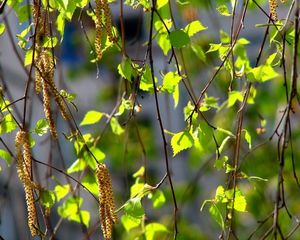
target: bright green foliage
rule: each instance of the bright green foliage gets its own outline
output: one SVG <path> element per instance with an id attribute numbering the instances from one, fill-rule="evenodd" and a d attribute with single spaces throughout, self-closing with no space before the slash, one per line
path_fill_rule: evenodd
<path id="1" fill-rule="evenodd" d="M 173 156 L 175 156 L 180 152 L 184 150 L 192 147 L 194 142 L 194 140 L 191 134 L 187 131 L 183 131 L 178 133 L 177 133 L 173 136 L 171 140 L 171 144 L 173 151 Z"/>
<path id="2" fill-rule="evenodd" d="M 80 124 L 81 126 L 86 125 L 94 124 L 100 121 L 103 115 L 103 113 L 96 111 L 92 110 L 88 112 L 87 112 L 84 117 Z"/>
<path id="3" fill-rule="evenodd" d="M 92 193 L 96 195 L 100 194 L 99 193 L 99 190 L 95 175 L 90 173 L 87 173 L 83 178 L 81 182 L 82 182 L 83 186 L 84 186 Z"/>
<path id="4" fill-rule="evenodd" d="M 124 131 L 124 130 L 121 126 L 117 118 L 113 117 L 112 117 L 110 121 L 110 125 L 113 133 L 117 135 L 121 135 Z"/>
<path id="5" fill-rule="evenodd" d="M 7 164 L 8 165 L 10 165 L 11 164 L 12 156 L 6 151 L 2 149 L 0 149 L 0 158 L 4 160 Z"/>
<path id="6" fill-rule="evenodd" d="M 170 36 L 170 41 L 172 46 L 176 48 L 181 48 L 185 46 L 190 43 L 190 39 L 188 34 L 185 31 L 181 30 L 176 30 L 171 32 L 169 38 Z"/>
<path id="7" fill-rule="evenodd" d="M 168 72 L 165 76 L 164 74 L 162 89 L 163 90 L 169 93 L 174 93 L 176 88 L 176 87 L 181 80 L 182 79 L 181 76 L 178 75 L 178 73 L 172 72 Z"/>
<path id="8" fill-rule="evenodd" d="M 61 206 L 59 206 L 57 210 L 59 215 L 64 218 L 66 218 L 69 220 L 74 221 L 79 223 L 83 223 L 86 227 L 88 227 L 90 219 L 90 214 L 88 211 L 84 211 L 80 210 L 80 208 L 83 202 L 83 199 L 79 197 L 74 197 L 76 196 L 72 197 L 71 197 L 64 202 Z"/>
<path id="9" fill-rule="evenodd" d="M 165 204 L 166 200 L 166 199 L 162 191 L 160 190 L 156 190 L 152 195 L 152 193 L 147 196 L 152 200 L 153 206 L 155 208 L 159 208 L 163 206 Z"/>
<path id="10" fill-rule="evenodd" d="M 47 133 L 48 129 L 49 129 L 49 125 L 47 120 L 45 119 L 41 119 L 37 121 L 36 126 L 34 130 L 34 131 L 37 135 L 42 136 Z"/>
<path id="11" fill-rule="evenodd" d="M 11 114 L 6 114 L 3 118 L 2 116 L 2 120 L 0 124 L 0 135 L 7 133 L 9 133 L 13 131 L 17 128 L 17 126 Z"/>
<path id="12" fill-rule="evenodd" d="M 27 50 L 25 53 L 24 62 L 24 66 L 28 66 L 28 65 L 32 64 L 33 56 L 33 50 L 31 49 Z"/>
<path id="13" fill-rule="evenodd" d="M 56 185 L 54 189 L 54 191 L 57 201 L 58 202 L 66 196 L 70 191 L 70 185 L 66 184 L 68 185 Z"/>
<path id="14" fill-rule="evenodd" d="M 129 232 L 133 229 L 139 227 L 142 221 L 140 218 L 136 218 L 129 215 L 123 215 L 121 218 L 121 220 L 122 224 L 127 232 Z"/>
<path id="15" fill-rule="evenodd" d="M 55 203 L 55 194 L 51 191 L 45 190 L 41 190 L 40 193 L 40 199 L 42 204 L 47 208 L 51 208 Z"/>
<path id="16" fill-rule="evenodd" d="M 5 25 L 2 23 L 0 23 L 0 37 L 5 31 Z"/>
<path id="17" fill-rule="evenodd" d="M 192 37 L 199 32 L 207 29 L 207 27 L 203 26 L 201 22 L 198 20 L 196 21 L 194 21 L 188 24 L 184 29 L 184 31 L 189 35 L 187 36 Z"/>
<path id="18" fill-rule="evenodd" d="M 154 240 L 158 238 L 156 234 L 162 233 L 168 233 L 168 229 L 162 224 L 158 223 L 149 223 L 151 224 L 147 224 L 145 228 L 145 232 L 146 240 Z M 160 235 L 161 237 L 165 236 L 165 234 L 164 235 Z"/>

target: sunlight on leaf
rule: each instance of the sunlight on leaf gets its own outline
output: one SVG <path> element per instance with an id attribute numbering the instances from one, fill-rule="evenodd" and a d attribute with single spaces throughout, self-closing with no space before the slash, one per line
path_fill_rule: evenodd
<path id="1" fill-rule="evenodd" d="M 85 115 L 83 119 L 80 124 L 80 126 L 88 125 L 93 124 L 94 124 L 100 121 L 103 115 L 103 113 L 97 111 L 91 110 L 92 111 L 88 111 Z"/>
<path id="2" fill-rule="evenodd" d="M 184 132 L 180 132 L 174 135 L 171 140 L 171 144 L 173 151 L 173 156 L 175 156 L 180 152 L 184 150 L 192 147 L 194 143 L 194 140 L 191 134 L 187 131 L 182 131 Z"/>

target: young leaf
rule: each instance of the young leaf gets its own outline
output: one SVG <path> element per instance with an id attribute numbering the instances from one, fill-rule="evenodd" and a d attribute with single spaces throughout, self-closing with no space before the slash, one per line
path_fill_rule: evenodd
<path id="1" fill-rule="evenodd" d="M 189 35 L 187 36 L 191 37 L 198 33 L 199 32 L 204 30 L 208 28 L 204 26 L 203 26 L 201 22 L 199 20 L 195 20 L 197 21 L 194 21 L 188 24 L 184 29 L 184 31 Z"/>
<path id="2" fill-rule="evenodd" d="M 179 73 L 173 72 L 169 72 L 164 76 L 163 81 L 163 85 L 162 90 L 164 90 L 168 92 L 169 93 L 173 93 L 175 90 L 175 88 L 178 84 L 182 78 L 177 74 Z"/>
<path id="3" fill-rule="evenodd" d="M 194 143 L 194 140 L 191 134 L 187 131 L 183 131 L 174 135 L 171 140 L 171 144 L 173 151 L 173 156 L 175 156 L 180 152 L 184 150 L 192 147 Z"/>
<path id="4" fill-rule="evenodd" d="M 11 163 L 12 156 L 6 151 L 2 149 L 0 149 L 0 158 L 4 160 L 7 164 L 9 166 Z"/>
<path id="5" fill-rule="evenodd" d="M 223 230 L 225 229 L 224 220 L 222 215 L 220 211 L 216 205 L 214 204 L 212 204 L 209 209 L 209 211 L 213 219 L 220 225 Z"/>
<path id="6" fill-rule="evenodd" d="M 4 33 L 5 29 L 5 24 L 4 23 L 0 23 L 0 36 Z"/>
<path id="7" fill-rule="evenodd" d="M 135 218 L 129 215 L 123 215 L 121 218 L 121 220 L 122 224 L 126 231 L 127 232 L 128 232 L 137 227 L 142 223 L 141 218 Z"/>
<path id="8" fill-rule="evenodd" d="M 138 197 L 134 197 L 136 198 L 132 198 L 127 201 L 124 206 L 124 210 L 126 213 L 128 215 L 134 218 L 141 218 L 144 214 L 144 210 L 141 203 L 141 199 Z"/>
<path id="9" fill-rule="evenodd" d="M 166 199 L 162 191 L 160 190 L 156 190 L 153 194 L 149 195 L 149 197 L 152 201 L 154 209 L 155 208 L 160 208 L 166 201 Z"/>
<path id="10" fill-rule="evenodd" d="M 49 125 L 47 120 L 45 119 L 41 119 L 37 121 L 36 126 L 34 130 L 34 132 L 40 136 L 42 136 L 47 133 L 48 129 L 49 129 Z"/>
<path id="11" fill-rule="evenodd" d="M 119 73 L 123 78 L 129 80 L 127 81 L 131 81 L 131 77 L 135 75 L 131 60 L 128 58 L 124 58 L 120 64 L 118 66 L 118 71 Z"/>
<path id="12" fill-rule="evenodd" d="M 165 56 L 167 56 L 169 51 L 171 50 L 171 44 L 169 36 L 167 33 L 161 33 L 157 35 L 157 42 L 159 46 L 162 50 Z"/>
<path id="13" fill-rule="evenodd" d="M 0 135 L 7 133 L 9 133 L 13 131 L 17 128 L 17 126 L 11 114 L 6 114 L 8 115 L 4 115 L 6 116 L 0 120 L 2 120 L 0 124 Z"/>
<path id="14" fill-rule="evenodd" d="M 154 240 L 159 238 L 156 238 L 156 234 L 159 233 L 168 233 L 168 230 L 165 225 L 158 223 L 149 223 L 151 224 L 147 224 L 145 228 L 145 232 L 146 240 Z"/>
<path id="15" fill-rule="evenodd" d="M 78 213 L 70 215 L 68 218 L 70 221 L 74 221 L 80 223 L 82 222 L 85 226 L 86 227 L 90 226 L 89 225 L 90 219 L 90 212 L 89 212 L 85 210 L 80 210 Z"/>
<path id="16" fill-rule="evenodd" d="M 156 3 L 156 8 L 159 9 L 166 5 L 167 4 L 169 0 L 157 0 Z"/>
<path id="17" fill-rule="evenodd" d="M 249 149 L 253 148 L 252 147 L 252 141 L 250 133 L 245 129 L 242 130 L 245 132 L 245 139 L 247 142 L 249 146 Z"/>
<path id="18" fill-rule="evenodd" d="M 70 191 L 70 185 L 68 184 L 66 185 L 56 185 L 54 189 L 54 192 L 56 196 L 57 200 L 57 202 L 59 201 L 67 195 Z"/>
<path id="19" fill-rule="evenodd" d="M 93 174 L 87 173 L 87 175 L 83 178 L 81 182 L 83 185 L 84 186 L 91 192 L 96 195 L 100 194 L 99 193 L 98 185 L 96 179 L 95 175 Z"/>
<path id="20" fill-rule="evenodd" d="M 190 39 L 188 34 L 182 30 L 174 30 L 176 31 L 172 31 L 169 36 L 170 40 L 171 43 L 173 47 L 177 48 L 181 48 L 185 46 L 190 43 Z"/>
<path id="21" fill-rule="evenodd" d="M 124 131 L 124 130 L 119 123 L 117 119 L 118 118 L 112 117 L 110 121 L 110 125 L 113 133 L 117 135 L 121 135 Z"/>
<path id="22" fill-rule="evenodd" d="M 42 190 L 40 193 L 40 198 L 41 202 L 46 208 L 50 208 L 54 205 L 55 201 L 55 194 L 51 191 L 46 190 Z"/>
<path id="23" fill-rule="evenodd" d="M 96 111 L 90 110 L 92 111 L 87 112 L 84 117 L 80 124 L 80 126 L 94 124 L 100 121 L 103 115 L 103 113 Z"/>
<path id="24" fill-rule="evenodd" d="M 70 174 L 76 172 L 78 172 L 84 170 L 87 165 L 86 161 L 81 158 L 77 159 L 67 170 L 67 173 Z"/>

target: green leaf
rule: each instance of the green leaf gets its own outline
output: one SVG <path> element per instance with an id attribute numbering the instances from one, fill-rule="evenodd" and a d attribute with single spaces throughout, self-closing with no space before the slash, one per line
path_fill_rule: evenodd
<path id="1" fill-rule="evenodd" d="M 67 170 L 67 173 L 70 174 L 76 172 L 78 172 L 84 170 L 87 165 L 86 161 L 81 158 L 77 159 Z"/>
<path id="2" fill-rule="evenodd" d="M 119 73 L 123 78 L 129 80 L 127 81 L 131 81 L 132 76 L 136 75 L 135 74 L 135 70 L 133 69 L 131 60 L 128 58 L 124 58 L 120 64 L 118 66 L 118 71 Z"/>
<path id="3" fill-rule="evenodd" d="M 31 65 L 33 60 L 33 50 L 31 49 L 27 50 L 25 53 L 24 62 L 24 66 Z"/>
<path id="4" fill-rule="evenodd" d="M 86 187 L 89 191 L 96 195 L 100 194 L 99 193 L 98 185 L 96 179 L 95 175 L 90 173 L 87 173 L 85 177 L 81 180 L 82 185 Z"/>
<path id="5" fill-rule="evenodd" d="M 123 215 L 121 218 L 121 220 L 122 224 L 126 231 L 127 232 L 128 232 L 137 227 L 142 223 L 141 218 L 135 218 L 131 216 L 127 215 Z"/>
<path id="6" fill-rule="evenodd" d="M 34 130 L 34 132 L 40 136 L 42 136 L 47 133 L 48 129 L 49 129 L 49 125 L 47 120 L 45 119 L 41 119 L 37 121 L 36 126 Z"/>
<path id="7" fill-rule="evenodd" d="M 156 235 L 158 233 L 167 233 L 169 232 L 165 225 L 158 223 L 149 223 L 151 224 L 147 224 L 145 228 L 145 234 L 146 240 L 150 240 L 159 239 Z"/>
<path id="8" fill-rule="evenodd" d="M 17 126 L 11 114 L 6 114 L 8 115 L 5 115 L 3 119 L 0 120 L 2 120 L 0 124 L 0 135 L 7 133 L 9 133 L 13 131 L 17 128 Z"/>
<path id="9" fill-rule="evenodd" d="M 247 75 L 249 81 L 252 82 L 264 82 L 272 79 L 280 75 L 275 71 L 273 67 L 269 65 L 262 65 L 258 67 L 256 67 L 254 68 L 249 71 Z"/>
<path id="10" fill-rule="evenodd" d="M 173 151 L 173 156 L 175 156 L 180 152 L 184 150 L 192 147 L 194 142 L 194 140 L 191 134 L 187 131 L 183 131 L 174 135 L 171 140 L 171 144 Z"/>
<path id="11" fill-rule="evenodd" d="M 168 0 L 157 0 L 156 3 L 156 9 L 159 9 L 166 5 L 168 2 Z"/>
<path id="12" fill-rule="evenodd" d="M 157 42 L 159 46 L 162 50 L 165 56 L 167 56 L 169 51 L 171 50 L 171 44 L 169 36 L 167 33 L 162 33 L 157 35 Z"/>
<path id="13" fill-rule="evenodd" d="M 141 167 L 139 167 L 141 168 L 132 175 L 133 177 L 134 178 L 143 177 L 145 172 L 145 167 L 143 166 Z"/>
<path id="14" fill-rule="evenodd" d="M 144 91 L 153 91 L 153 84 L 151 72 L 149 67 L 148 66 L 147 64 L 145 68 L 145 69 L 142 75 L 139 88 Z"/>
<path id="15" fill-rule="evenodd" d="M 118 118 L 112 117 L 110 121 L 110 125 L 113 133 L 117 135 L 121 135 L 124 131 L 124 130 L 119 123 L 117 119 Z"/>
<path id="16" fill-rule="evenodd" d="M 45 190 L 41 190 L 40 194 L 40 198 L 42 205 L 46 207 L 46 208 L 50 208 L 54 205 L 55 201 L 55 194 L 51 191 Z"/>
<path id="17" fill-rule="evenodd" d="M 92 111 L 88 111 L 85 115 L 83 119 L 80 124 L 80 126 L 88 125 L 93 124 L 94 124 L 100 121 L 103 115 L 103 113 L 97 111 L 91 110 Z"/>
<path id="18" fill-rule="evenodd" d="M 4 23 L 0 23 L 0 36 L 4 33 L 5 29 L 5 24 Z"/>
<path id="19" fill-rule="evenodd" d="M 31 15 L 31 5 L 24 5 L 16 8 L 14 8 L 15 10 L 15 12 L 19 20 L 19 24 L 21 25 L 23 23 L 28 20 Z"/>
<path id="20" fill-rule="evenodd" d="M 64 218 L 68 218 L 71 215 L 73 215 L 77 213 L 83 202 L 83 199 L 79 197 L 73 196 L 68 199 L 60 206 L 59 206 L 57 210 L 59 215 Z"/>
<path id="21" fill-rule="evenodd" d="M 246 208 L 247 204 L 245 197 L 241 195 L 237 195 L 236 197 L 235 195 L 234 205 L 234 209 L 240 212 L 246 212 Z"/>
<path id="22" fill-rule="evenodd" d="M 236 102 L 237 100 L 241 102 L 243 101 L 244 95 L 242 92 L 238 91 L 233 91 L 229 92 L 227 107 L 229 108 L 233 106 Z"/>
<path id="23" fill-rule="evenodd" d="M 192 49 L 195 54 L 201 61 L 206 62 L 206 57 L 205 53 L 200 45 L 193 43 L 192 42 L 191 47 Z"/>
<path id="24" fill-rule="evenodd" d="M 154 209 L 155 208 L 159 208 L 164 205 L 164 204 L 166 201 L 166 199 L 162 191 L 160 190 L 156 190 L 154 193 L 149 196 L 149 197 L 152 201 Z"/>
<path id="25" fill-rule="evenodd" d="M 6 151 L 2 149 L 0 149 L 0 158 L 4 160 L 7 164 L 9 167 L 11 163 L 12 157 L 9 153 L 9 152 Z"/>
<path id="26" fill-rule="evenodd" d="M 180 97 L 179 90 L 179 85 L 177 85 L 176 84 L 175 89 L 172 95 L 173 97 L 174 104 L 174 108 L 176 108 L 179 102 L 179 95 Z"/>
<path id="27" fill-rule="evenodd" d="M 77 197 L 75 196 L 68 199 L 60 206 L 59 206 L 57 210 L 59 215 L 64 218 L 67 218 L 68 220 L 77 222 L 81 223 L 81 222 L 87 227 L 88 227 L 90 219 L 90 213 L 87 211 L 80 210 L 80 208 L 83 202 L 83 198 Z"/>
<path id="28" fill-rule="evenodd" d="M 191 37 L 198 33 L 199 32 L 204 30 L 208 28 L 204 26 L 203 26 L 201 22 L 199 20 L 195 20 L 197 21 L 194 21 L 190 23 L 186 26 L 184 30 L 187 34 L 190 38 Z"/>
<path id="29" fill-rule="evenodd" d="M 65 23 L 65 19 L 64 14 L 62 11 L 57 17 L 56 23 L 57 27 L 57 31 L 60 33 L 61 37 L 61 42 L 63 39 L 64 33 Z"/>
<path id="30" fill-rule="evenodd" d="M 220 225 L 223 230 L 225 229 L 224 220 L 222 215 L 220 211 L 216 205 L 214 204 L 212 204 L 209 209 L 209 211 L 213 219 Z"/>
<path id="31" fill-rule="evenodd" d="M 250 150 L 252 147 L 252 142 L 250 133 L 245 129 L 242 130 L 245 132 L 245 139 L 247 142 Z"/>
<path id="32" fill-rule="evenodd" d="M 56 196 L 57 200 L 58 201 L 59 201 L 67 195 L 70 191 L 70 185 L 68 184 L 64 185 L 56 185 L 54 189 L 54 192 Z"/>
<path id="33" fill-rule="evenodd" d="M 44 37 L 43 42 L 43 47 L 48 48 L 53 48 L 57 45 L 58 39 L 55 37 L 46 37 L 48 36 Z"/>
<path id="34" fill-rule="evenodd" d="M 132 198 L 127 201 L 124 206 L 124 210 L 126 213 L 128 215 L 134 218 L 140 218 L 144 216 L 144 210 L 141 203 L 141 199 L 138 197 L 134 197 L 136 198 Z"/>
<path id="35" fill-rule="evenodd" d="M 83 223 L 87 228 L 89 226 L 90 218 L 90 213 L 88 211 L 84 210 L 80 210 L 79 213 L 70 215 L 68 218 L 70 221 L 74 221 L 79 223 Z"/>
<path id="36" fill-rule="evenodd" d="M 170 40 L 172 46 L 176 48 L 181 48 L 185 46 L 190 43 L 190 39 L 188 34 L 182 30 L 174 30 L 176 31 L 172 31 L 169 36 Z"/>
<path id="37" fill-rule="evenodd" d="M 222 44 L 223 43 L 217 44 L 210 43 L 210 45 L 209 43 L 210 47 L 206 53 L 217 51 L 221 48 Z"/>
<path id="38" fill-rule="evenodd" d="M 163 89 L 169 93 L 173 93 L 175 90 L 175 88 L 178 84 L 182 78 L 178 74 L 177 72 L 169 72 L 164 76 L 163 81 L 162 91 Z"/>

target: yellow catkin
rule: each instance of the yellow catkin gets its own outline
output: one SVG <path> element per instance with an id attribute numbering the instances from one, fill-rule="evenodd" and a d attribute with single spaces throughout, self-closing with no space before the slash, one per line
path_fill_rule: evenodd
<path id="1" fill-rule="evenodd" d="M 115 213 L 115 206 L 113 196 L 111 180 L 108 170 L 105 164 L 99 163 L 96 168 L 96 175 L 98 183 L 99 191 L 99 210 L 101 227 L 103 234 L 105 240 L 110 240 L 112 235 L 112 231 L 113 225 L 117 221 L 117 217 Z"/>
<path id="2" fill-rule="evenodd" d="M 39 71 L 41 72 L 42 76 L 43 96 L 43 104 L 45 116 L 48 122 L 50 130 L 52 137 L 56 139 L 57 137 L 57 132 L 55 124 L 52 116 L 51 109 L 51 101 L 50 88 L 49 84 L 50 84 L 55 81 L 54 80 L 54 65 L 51 58 L 50 52 L 46 51 L 41 52 L 40 60 L 41 64 L 40 65 Z"/>
<path id="3" fill-rule="evenodd" d="M 272 20 L 277 21 L 278 17 L 277 19 L 277 6 L 278 8 L 277 0 L 269 0 L 270 16 Z"/>
<path id="4" fill-rule="evenodd" d="M 32 182 L 31 175 L 31 168 L 32 162 L 30 146 L 29 137 L 28 133 L 22 130 L 17 133 L 15 140 L 16 153 L 18 174 L 20 179 L 24 186 L 25 195 L 27 207 L 28 217 L 28 225 L 32 236 L 37 236 L 38 234 L 36 226 L 37 226 L 37 219 L 35 206 L 34 204 L 35 200 L 33 194 L 33 187 L 36 185 Z"/>
<path id="5" fill-rule="evenodd" d="M 105 26 L 106 32 L 110 41 L 112 42 L 114 41 L 114 37 L 112 33 L 112 21 L 110 9 L 109 5 L 107 0 L 103 0 L 103 8 L 105 20 Z"/>
<path id="6" fill-rule="evenodd" d="M 95 46 L 96 56 L 97 60 L 101 60 L 102 56 L 102 43 L 101 41 L 103 28 L 102 27 L 102 18 L 103 14 L 102 13 L 103 5 L 102 0 L 95 0 Z"/>

